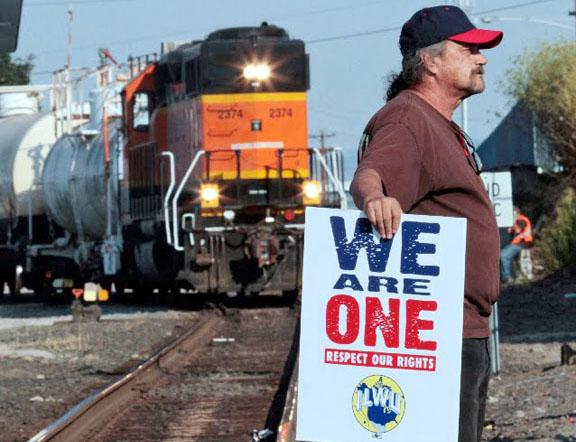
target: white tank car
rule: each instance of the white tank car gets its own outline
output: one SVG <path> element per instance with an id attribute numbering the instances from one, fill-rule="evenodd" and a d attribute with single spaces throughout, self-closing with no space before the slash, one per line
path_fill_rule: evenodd
<path id="1" fill-rule="evenodd" d="M 17 293 L 20 285 L 17 266 L 20 261 L 18 257 L 27 238 L 33 237 L 39 230 L 34 228 L 38 219 L 45 219 L 46 210 L 41 187 L 41 181 L 45 160 L 56 138 L 56 130 L 55 119 L 51 113 L 39 112 L 39 103 L 41 99 L 41 92 L 47 90 L 51 86 L 1 86 L 0 91 L 0 298 L 7 282 L 10 293 Z"/>
<path id="2" fill-rule="evenodd" d="M 4 92 L 0 88 L 0 221 L 16 217 L 25 217 L 45 214 L 45 206 L 41 189 L 41 179 L 46 158 L 56 139 L 55 132 L 55 120 L 52 114 L 45 112 L 37 113 L 37 97 L 31 92 Z"/>

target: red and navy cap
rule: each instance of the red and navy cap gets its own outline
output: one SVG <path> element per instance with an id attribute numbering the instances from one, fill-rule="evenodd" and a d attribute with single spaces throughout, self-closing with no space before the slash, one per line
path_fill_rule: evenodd
<path id="1" fill-rule="evenodd" d="M 449 40 L 461 43 L 478 45 L 482 49 L 493 48 L 501 42 L 504 34 L 500 31 L 481 29 L 476 28 L 460 8 L 450 5 L 444 5 L 422 9 L 417 12 L 403 25 L 399 42 L 402 55 L 414 54 L 417 50 L 445 40 Z"/>

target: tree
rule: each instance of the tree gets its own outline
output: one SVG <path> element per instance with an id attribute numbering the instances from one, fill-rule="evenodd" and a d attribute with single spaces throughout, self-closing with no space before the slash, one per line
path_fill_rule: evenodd
<path id="1" fill-rule="evenodd" d="M 576 250 L 576 193 L 572 187 L 567 186 L 562 193 L 556 205 L 554 213 L 545 224 L 540 235 L 537 244 L 542 252 L 543 263 L 547 272 L 552 272 L 563 268 L 574 271 L 576 268 L 576 263 L 574 259 L 574 250 Z"/>
<path id="2" fill-rule="evenodd" d="M 525 53 L 516 60 L 515 67 L 508 72 L 508 93 L 528 108 L 534 115 L 536 124 L 547 139 L 564 167 L 565 171 L 570 178 L 576 177 L 576 47 L 574 43 L 562 42 L 564 43 L 545 44 L 535 51 Z"/>
<path id="3" fill-rule="evenodd" d="M 34 57 L 30 56 L 25 60 L 17 59 L 13 61 L 9 53 L 0 53 L 0 85 L 22 85 L 29 84 L 30 80 L 30 76 L 33 66 L 32 61 Z"/>

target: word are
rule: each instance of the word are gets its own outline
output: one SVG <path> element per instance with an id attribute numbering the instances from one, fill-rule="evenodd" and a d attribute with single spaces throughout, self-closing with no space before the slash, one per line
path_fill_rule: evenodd
<path id="1" fill-rule="evenodd" d="M 397 294 L 399 293 L 398 285 L 400 280 L 392 277 L 378 276 L 369 276 L 366 287 L 369 292 L 383 292 Z M 400 293 L 408 295 L 430 295 L 428 289 L 428 285 L 431 281 L 427 279 L 423 279 L 403 278 L 402 283 L 402 287 Z M 355 291 L 364 291 L 364 288 L 355 274 L 341 274 L 333 288 L 339 290 L 349 288 Z"/>

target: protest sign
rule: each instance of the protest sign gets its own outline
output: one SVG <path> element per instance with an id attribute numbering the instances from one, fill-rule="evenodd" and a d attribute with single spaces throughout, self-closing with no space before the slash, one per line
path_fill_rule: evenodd
<path id="1" fill-rule="evenodd" d="M 361 211 L 308 208 L 306 214 L 297 418 L 297 440 L 310 441 L 353 442 L 372 441 L 377 438 L 392 442 L 420 441 L 435 442 L 457 441 L 458 428 L 466 227 L 466 219 L 407 215 L 402 215 L 400 231 L 390 240 L 381 240 Z"/>

